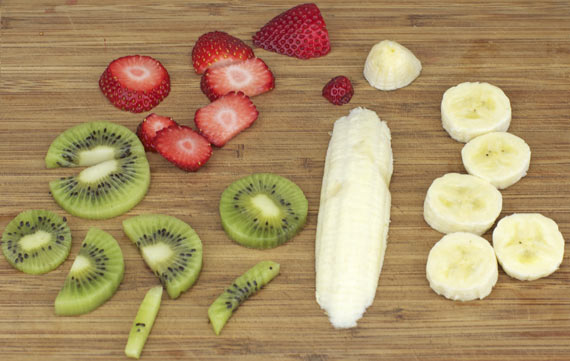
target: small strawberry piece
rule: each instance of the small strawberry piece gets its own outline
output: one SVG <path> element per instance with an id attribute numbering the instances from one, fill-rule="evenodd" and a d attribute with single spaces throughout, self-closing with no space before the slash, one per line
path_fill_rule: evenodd
<path id="1" fill-rule="evenodd" d="M 208 105 L 197 110 L 195 116 L 195 123 L 201 134 L 205 136 L 215 146 L 222 147 L 231 139 L 239 133 L 249 127 L 257 118 L 259 113 L 252 101 L 242 92 L 231 92 L 214 101 Z"/>
<path id="2" fill-rule="evenodd" d="M 330 50 L 330 46 L 329 35 L 323 18 L 318 7 L 312 3 L 297 6 L 288 10 L 272 19 L 253 36 L 253 44 L 264 49 L 281 54 L 302 59 L 306 59 L 318 57 L 326 55 Z"/>
<path id="3" fill-rule="evenodd" d="M 343 76 L 338 76 L 331 79 L 324 87 L 321 94 L 333 104 L 340 105 L 347 104 L 351 99 L 354 93 L 354 90 L 350 81 L 347 77 Z"/>
<path id="4" fill-rule="evenodd" d="M 202 76 L 201 83 L 201 91 L 212 101 L 232 91 L 241 91 L 247 96 L 252 97 L 268 91 L 274 88 L 275 82 L 274 76 L 265 63 L 260 58 L 252 58 L 241 62 L 233 63 L 226 65 L 208 68 Z"/>
<path id="5" fill-rule="evenodd" d="M 137 135 L 141 141 L 146 151 L 151 151 L 155 152 L 157 150 L 154 149 L 153 142 L 157 132 L 165 128 L 176 125 L 178 124 L 173 120 L 171 118 L 162 116 L 152 113 L 143 120 L 139 125 L 136 132 Z"/>
<path id="6" fill-rule="evenodd" d="M 199 74 L 203 74 L 207 68 L 213 65 L 220 65 L 238 61 L 242 61 L 254 57 L 253 50 L 241 40 L 224 32 L 215 31 L 204 34 L 200 36 L 193 48 L 192 53 L 192 60 L 195 71 Z"/>
<path id="7" fill-rule="evenodd" d="M 101 90 L 111 103 L 120 109 L 136 113 L 148 111 L 160 103 L 170 93 L 170 81 L 169 74 L 160 62 L 148 56 L 143 56 L 135 55 L 133 56 L 126 56 L 112 61 L 100 77 L 99 84 Z"/>
<path id="8" fill-rule="evenodd" d="M 176 125 L 162 130 L 157 133 L 154 142 L 155 149 L 165 158 L 180 168 L 187 171 L 196 171 L 208 161 L 212 153 L 212 149 L 210 143 L 202 136 L 190 128 L 185 126 Z"/>

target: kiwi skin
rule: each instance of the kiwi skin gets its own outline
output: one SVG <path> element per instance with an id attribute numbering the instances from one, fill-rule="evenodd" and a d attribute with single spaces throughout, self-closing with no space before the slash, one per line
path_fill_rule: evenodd
<path id="1" fill-rule="evenodd" d="M 216 335 L 219 335 L 222 329 L 233 313 L 244 301 L 257 292 L 279 274 L 280 269 L 280 265 L 272 261 L 262 261 L 251 268 L 242 275 L 234 280 L 230 286 L 226 288 L 224 292 L 212 303 L 208 310 L 208 315 L 214 331 Z"/>

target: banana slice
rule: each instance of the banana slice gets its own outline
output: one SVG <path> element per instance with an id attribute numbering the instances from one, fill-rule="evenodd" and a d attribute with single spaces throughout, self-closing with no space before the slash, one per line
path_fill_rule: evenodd
<path id="1" fill-rule="evenodd" d="M 485 179 L 499 189 L 504 189 L 514 184 L 526 175 L 530 164 L 531 154 L 530 148 L 524 140 L 512 134 L 504 132 L 493 132 L 476 137 L 469 141 L 463 148 L 461 153 L 464 166 L 469 174 Z"/>
<path id="2" fill-rule="evenodd" d="M 433 246 L 429 254 L 426 266 L 426 276 L 432 289 L 438 294 L 453 300 L 467 301 L 484 298 L 490 294 L 498 278 L 498 265 L 493 249 L 487 240 L 474 234 L 463 232 L 447 234 Z"/>
<path id="3" fill-rule="evenodd" d="M 475 176 L 455 173 L 449 173 L 434 180 L 427 192 L 424 204 L 424 219 L 432 228 L 442 233 L 469 232 L 480 235 L 486 232 L 493 224 L 501 212 L 502 206 L 502 197 L 500 192 L 488 182 Z"/>
<path id="4" fill-rule="evenodd" d="M 364 76 L 371 86 L 381 90 L 395 90 L 406 86 L 413 82 L 419 75 L 422 68 L 421 63 L 411 51 L 397 42 L 388 40 L 384 40 L 373 46 L 369 53 L 364 66 Z"/>
<path id="5" fill-rule="evenodd" d="M 565 241 L 555 221 L 537 213 L 524 213 L 522 214 L 515 214 L 502 218 L 498 223 L 493 233 L 493 245 L 497 258 L 503 269 L 509 276 L 521 280 L 533 280 L 548 276 L 558 269 L 563 260 Z"/>
<path id="6" fill-rule="evenodd" d="M 491 132 L 498 131 L 504 132 L 509 128 L 511 117 L 511 107 L 509 99 L 501 89 L 488 83 L 472 82 L 465 82 L 450 88 L 444 93 L 441 105 L 442 123 L 444 128 L 452 138 L 460 142 L 467 142 L 477 136 Z"/>

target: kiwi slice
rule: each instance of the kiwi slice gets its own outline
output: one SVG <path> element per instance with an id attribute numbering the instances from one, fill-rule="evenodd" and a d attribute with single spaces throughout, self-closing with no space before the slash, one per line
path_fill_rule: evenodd
<path id="1" fill-rule="evenodd" d="M 47 168 L 87 166 L 95 165 L 107 160 L 124 158 L 134 154 L 144 154 L 144 148 L 137 136 L 126 127 L 116 124 L 108 122 L 87 122 L 71 128 L 62 133 L 53 141 L 48 150 L 45 160 Z"/>
<path id="2" fill-rule="evenodd" d="M 305 224 L 308 210 L 308 202 L 302 190 L 293 182 L 283 177 L 269 173 L 258 173 L 239 179 L 226 188 L 221 197 L 219 209 L 223 228 L 231 239 L 246 247 L 257 248 L 273 248 L 287 241 L 297 234 Z"/>
<path id="3" fill-rule="evenodd" d="M 235 280 L 212 304 L 208 310 L 208 315 L 214 331 L 218 336 L 222 329 L 235 310 L 240 306 L 240 304 L 263 287 L 279 274 L 280 265 L 272 261 L 262 261 L 257 264 Z"/>
<path id="4" fill-rule="evenodd" d="M 165 287 L 169 296 L 174 299 L 187 290 L 194 284 L 198 277 L 202 267 L 202 242 L 194 230 L 186 223 L 174 217 L 160 214 L 147 214 L 129 218 L 123 221 L 123 227 L 125 234 L 136 244 L 146 263 Z"/>
<path id="5" fill-rule="evenodd" d="M 113 296 L 122 281 L 124 272 L 124 264 L 122 252 L 116 240 L 109 234 L 97 228 L 90 228 L 82 244 L 79 252 L 67 276 L 64 284 L 55 301 L 55 311 L 57 315 L 77 315 L 87 313 L 97 308 Z"/>
<path id="6" fill-rule="evenodd" d="M 146 294 L 139 308 L 131 329 L 125 349 L 126 356 L 133 358 L 139 359 L 143 348 L 150 333 L 160 307 L 163 290 L 163 286 L 157 286 L 150 289 Z"/>
<path id="7" fill-rule="evenodd" d="M 56 268 L 65 261 L 70 251 L 71 245 L 71 234 L 66 218 L 46 210 L 28 210 L 17 215 L 7 226 L 2 237 L 2 251 L 9 263 L 16 269 L 29 274 L 41 274 L 46 273 Z"/>

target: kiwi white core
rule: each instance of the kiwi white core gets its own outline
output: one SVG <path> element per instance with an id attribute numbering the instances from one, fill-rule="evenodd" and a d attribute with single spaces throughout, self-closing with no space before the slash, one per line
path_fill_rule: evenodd
<path id="1" fill-rule="evenodd" d="M 267 195 L 263 194 L 258 194 L 252 198 L 251 201 L 253 205 L 257 210 L 263 214 L 268 217 L 278 217 L 280 214 L 280 209 Z"/>
<path id="2" fill-rule="evenodd" d="M 79 273 L 88 268 L 92 265 L 91 264 L 90 260 L 86 257 L 81 255 L 78 255 L 75 260 L 71 268 L 70 273 L 75 273 L 73 274 Z"/>
<path id="3" fill-rule="evenodd" d="M 28 252 L 42 247 L 46 245 L 50 242 L 52 235 L 46 231 L 40 230 L 32 234 L 28 234 L 20 239 L 19 244 L 23 251 Z"/>
<path id="4" fill-rule="evenodd" d="M 158 243 L 146 246 L 141 249 L 142 256 L 148 265 L 153 269 L 158 269 L 160 265 L 166 262 L 172 257 L 173 253 L 172 249 L 167 245 L 163 243 Z"/>
<path id="5" fill-rule="evenodd" d="M 95 183 L 104 178 L 110 174 L 118 169 L 118 161 L 114 159 L 108 160 L 98 164 L 85 169 L 79 173 L 79 180 L 84 183 Z"/>
<path id="6" fill-rule="evenodd" d="M 79 166 L 89 166 L 101 163 L 102 162 L 116 158 L 115 157 L 115 149 L 111 147 L 102 145 L 93 148 L 93 149 L 81 151 L 79 154 Z"/>

